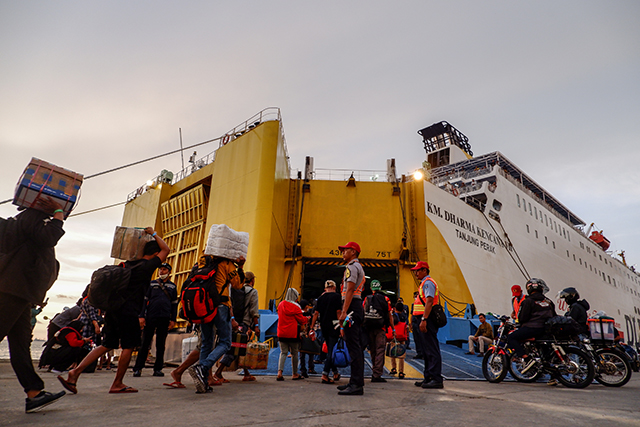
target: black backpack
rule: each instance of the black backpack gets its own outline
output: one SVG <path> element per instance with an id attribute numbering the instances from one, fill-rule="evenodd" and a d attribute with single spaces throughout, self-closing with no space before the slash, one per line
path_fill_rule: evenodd
<path id="1" fill-rule="evenodd" d="M 93 272 L 89 286 L 88 298 L 91 305 L 103 311 L 110 311 L 119 309 L 125 303 L 129 296 L 126 291 L 131 279 L 131 271 L 141 265 L 141 262 L 132 267 L 127 267 L 125 263 L 121 263 L 118 265 L 107 265 Z"/>
<path id="2" fill-rule="evenodd" d="M 382 328 L 389 323 L 388 314 L 388 304 L 385 297 L 382 294 L 376 293 L 366 297 L 364 311 L 365 309 L 363 326 L 370 330 Z"/>
<path id="3" fill-rule="evenodd" d="M 232 287 L 230 291 L 231 298 L 233 311 L 233 315 L 236 321 L 240 324 L 242 323 L 246 309 L 246 294 L 245 287 L 243 284 L 243 288 L 237 289 Z"/>
<path id="4" fill-rule="evenodd" d="M 209 323 L 213 320 L 217 313 L 217 307 L 223 302 L 228 301 L 228 297 L 222 297 L 218 291 L 215 281 L 215 277 L 218 269 L 218 262 L 213 265 L 198 269 L 192 273 L 182 286 L 181 297 L 181 309 L 180 316 L 195 324 Z"/>

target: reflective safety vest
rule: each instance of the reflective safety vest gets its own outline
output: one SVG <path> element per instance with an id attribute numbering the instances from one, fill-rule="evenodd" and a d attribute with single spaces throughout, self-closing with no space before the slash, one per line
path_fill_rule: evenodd
<path id="1" fill-rule="evenodd" d="M 422 316 L 424 312 L 424 306 L 420 298 L 420 295 L 418 294 L 415 299 L 413 305 L 412 315 L 414 316 L 418 316 L 418 315 Z"/>
<path id="2" fill-rule="evenodd" d="M 435 295 L 433 298 L 433 305 L 438 304 L 439 302 L 439 293 L 437 284 L 431 277 L 427 276 L 423 280 L 418 290 L 418 295 L 416 299 L 421 305 L 422 311 L 420 314 L 424 314 L 424 309 L 423 301 L 426 302 L 426 298 L 424 294 L 424 286 L 426 281 L 431 281 L 435 287 Z M 414 316 L 415 314 L 415 301 L 414 303 Z"/>
<path id="3" fill-rule="evenodd" d="M 520 308 L 525 298 L 524 295 L 521 295 L 519 301 L 517 297 L 513 297 L 512 300 L 512 304 L 516 319 L 518 318 L 518 313 L 519 315 Z"/>

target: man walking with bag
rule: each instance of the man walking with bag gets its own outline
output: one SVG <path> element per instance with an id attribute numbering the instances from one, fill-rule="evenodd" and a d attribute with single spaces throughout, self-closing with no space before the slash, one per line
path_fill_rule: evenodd
<path id="1" fill-rule="evenodd" d="M 437 335 L 438 327 L 434 319 L 431 315 L 433 306 L 439 303 L 439 296 L 436 282 L 429 275 L 430 271 L 427 263 L 423 261 L 419 261 L 411 270 L 415 273 L 416 277 L 421 281 L 418 291 L 419 293 L 418 297 L 424 306 L 424 312 L 419 327 L 423 345 L 423 349 L 425 358 L 424 362 L 424 380 L 415 383 L 415 385 L 426 389 L 439 389 L 443 388 L 443 378 L 441 374 L 442 366 L 442 360 Z"/>

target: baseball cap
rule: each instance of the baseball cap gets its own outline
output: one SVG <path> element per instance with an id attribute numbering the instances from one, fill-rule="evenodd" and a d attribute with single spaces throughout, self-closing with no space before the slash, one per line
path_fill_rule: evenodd
<path id="1" fill-rule="evenodd" d="M 341 250 L 341 251 L 348 248 L 354 249 L 356 252 L 360 253 L 361 251 L 359 244 L 358 244 L 355 242 L 348 242 L 346 245 L 337 247 Z"/>
<path id="2" fill-rule="evenodd" d="M 170 271 L 172 271 L 172 266 L 170 264 L 166 263 L 162 263 L 160 267 L 161 268 L 166 268 Z"/>
<path id="3" fill-rule="evenodd" d="M 512 295 L 514 295 L 514 296 L 522 294 L 522 289 L 520 285 L 519 285 L 516 284 L 511 287 Z"/>
<path id="4" fill-rule="evenodd" d="M 336 287 L 336 283 L 332 280 L 327 280 L 325 283 L 324 287 L 327 288 L 334 287 L 334 288 Z"/>
<path id="5" fill-rule="evenodd" d="M 415 267 L 411 268 L 412 272 L 413 271 L 419 270 L 424 268 L 429 270 L 429 266 L 427 262 L 422 261 L 418 261 Z"/>
<path id="6" fill-rule="evenodd" d="M 245 282 L 248 283 L 255 279 L 255 275 L 254 273 L 250 271 L 246 271 L 245 273 L 244 271 L 245 277 Z"/>
<path id="7" fill-rule="evenodd" d="M 381 290 L 381 285 L 380 281 L 376 280 L 372 280 L 370 284 L 370 287 L 372 291 L 377 291 Z"/>

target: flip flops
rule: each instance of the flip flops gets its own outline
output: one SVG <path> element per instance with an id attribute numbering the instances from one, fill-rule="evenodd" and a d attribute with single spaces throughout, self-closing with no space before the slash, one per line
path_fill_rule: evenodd
<path id="1" fill-rule="evenodd" d="M 176 381 L 175 381 L 171 383 L 163 383 L 164 386 L 169 386 L 167 387 L 178 389 L 182 388 L 186 388 L 186 386 L 180 382 Z"/>
<path id="2" fill-rule="evenodd" d="M 127 386 L 123 388 L 116 390 L 111 390 L 108 392 L 112 394 L 129 393 L 137 393 L 138 391 L 138 390 L 132 387 Z"/>
<path id="3" fill-rule="evenodd" d="M 256 378 L 254 376 L 248 375 L 250 376 L 244 376 L 242 380 L 243 381 L 256 381 Z"/>
<path id="4" fill-rule="evenodd" d="M 322 378 L 322 383 L 325 384 L 335 384 L 335 381 L 331 379 L 326 379 Z"/>
<path id="5" fill-rule="evenodd" d="M 277 376 L 276 380 L 279 381 L 283 381 L 285 380 L 283 376 Z"/>
<path id="6" fill-rule="evenodd" d="M 400 372 L 398 375 L 399 380 L 400 379 L 404 379 L 405 378 L 405 374 L 404 372 Z"/>
<path id="7" fill-rule="evenodd" d="M 58 375 L 57 378 L 64 388 L 74 394 L 77 394 L 77 388 L 75 383 L 72 383 L 64 379 L 62 376 Z"/>

